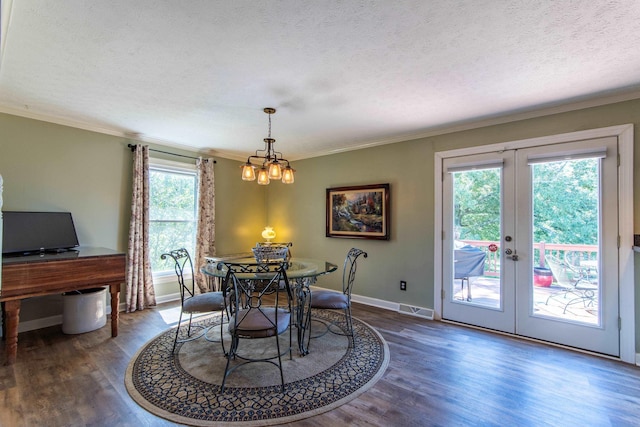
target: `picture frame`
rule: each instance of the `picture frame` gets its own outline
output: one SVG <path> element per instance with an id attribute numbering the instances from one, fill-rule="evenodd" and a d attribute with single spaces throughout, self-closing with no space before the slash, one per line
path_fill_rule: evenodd
<path id="1" fill-rule="evenodd" d="M 390 240 L 390 188 L 389 183 L 382 184 L 326 188 L 326 237 L 384 240 Z"/>

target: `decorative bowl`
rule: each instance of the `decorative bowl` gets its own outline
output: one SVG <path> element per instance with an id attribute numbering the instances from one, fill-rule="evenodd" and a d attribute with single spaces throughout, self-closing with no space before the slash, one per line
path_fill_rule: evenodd
<path id="1" fill-rule="evenodd" d="M 286 260 L 288 252 L 288 246 L 271 245 L 269 246 L 260 246 L 252 248 L 252 251 L 257 262 L 263 262 L 282 261 Z"/>

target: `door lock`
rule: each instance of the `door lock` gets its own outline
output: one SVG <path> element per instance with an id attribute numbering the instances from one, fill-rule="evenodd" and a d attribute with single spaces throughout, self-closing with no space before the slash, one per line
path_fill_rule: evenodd
<path id="1" fill-rule="evenodd" d="M 508 258 L 514 261 L 517 261 L 519 258 L 517 254 L 515 254 L 513 250 L 509 248 L 508 248 L 506 249 L 505 250 L 506 258 Z"/>

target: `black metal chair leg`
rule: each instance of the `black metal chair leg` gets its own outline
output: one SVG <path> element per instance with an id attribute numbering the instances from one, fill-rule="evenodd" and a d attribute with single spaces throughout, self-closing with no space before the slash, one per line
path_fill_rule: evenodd
<path id="1" fill-rule="evenodd" d="M 283 394 L 285 389 L 284 384 L 284 380 L 282 364 L 281 355 L 280 351 L 279 336 L 277 335 L 275 336 L 276 342 L 276 346 L 278 354 L 278 366 L 280 371 L 281 381 L 281 390 Z"/>
<path id="2" fill-rule="evenodd" d="M 181 325 L 182 319 L 182 314 L 183 316 L 182 309 L 179 318 L 179 319 L 176 330 L 172 352 L 173 353 L 175 353 L 175 351 L 177 343 Z"/>

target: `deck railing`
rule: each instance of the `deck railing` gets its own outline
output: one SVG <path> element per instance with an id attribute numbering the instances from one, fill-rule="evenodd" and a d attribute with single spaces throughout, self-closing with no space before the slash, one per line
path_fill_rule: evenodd
<path id="1" fill-rule="evenodd" d="M 534 256 L 537 261 L 536 265 L 540 267 L 549 267 L 545 262 L 545 255 L 552 255 L 559 259 L 564 260 L 568 253 L 578 254 L 582 260 L 597 260 L 598 250 L 598 245 L 558 244 L 539 242 L 534 244 Z M 494 241 L 460 240 L 462 242 L 469 245 L 477 247 L 484 251 L 486 255 L 484 271 L 486 276 L 499 276 L 500 272 L 500 257 L 501 249 L 500 242 Z"/>

